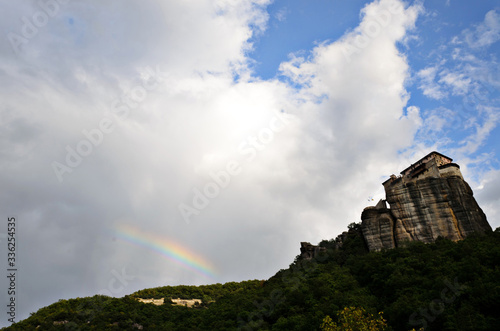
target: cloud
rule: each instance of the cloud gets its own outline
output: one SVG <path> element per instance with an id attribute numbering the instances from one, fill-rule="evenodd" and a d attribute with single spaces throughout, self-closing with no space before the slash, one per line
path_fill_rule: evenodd
<path id="1" fill-rule="evenodd" d="M 225 260 L 218 261 L 216 250 L 226 250 L 214 244 L 226 236 L 225 230 L 214 227 L 221 237 L 206 236 L 210 231 L 186 227 L 176 207 L 190 192 L 198 178 L 194 170 L 209 153 L 233 153 L 235 144 L 281 109 L 273 105 L 263 84 L 246 83 L 236 86 L 232 75 L 245 75 L 250 36 L 264 28 L 267 16 L 264 1 L 198 1 L 194 3 L 121 2 L 115 1 L 92 6 L 76 1 L 59 7 L 58 13 L 37 29 L 37 34 L 23 36 L 23 27 L 44 11 L 37 3 L 9 4 L 3 12 L 2 30 L 18 34 L 28 40 L 16 50 L 7 39 L 1 46 L 0 80 L 4 84 L 0 144 L 2 156 L 2 200 L 19 219 L 19 263 L 23 268 L 19 281 L 27 285 L 19 295 L 19 312 L 27 313 L 62 298 L 90 295 L 109 288 L 109 282 L 124 268 L 135 277 L 124 288 L 112 295 L 124 295 L 140 288 L 181 282 L 195 283 L 212 281 L 192 274 L 189 270 L 116 239 L 116 227 L 121 224 L 138 225 L 142 230 L 176 240 L 194 252 L 206 252 L 209 260 L 224 264 Z M 68 159 L 79 164 L 63 174 L 63 182 L 59 181 L 51 165 L 55 162 L 68 166 Z M 103 119 L 112 120 L 113 130 L 94 135 Z M 151 72 L 157 72 L 161 79 L 151 88 Z M 204 231 L 203 240 L 195 239 Z M 233 274 L 222 279 L 236 278 Z"/>
<path id="2" fill-rule="evenodd" d="M 448 103 L 432 109 L 426 109 L 421 113 L 425 123 L 417 135 L 417 141 L 434 144 L 440 149 L 448 149 L 450 154 L 473 164 L 480 155 L 474 158 L 467 157 L 480 151 L 491 138 L 491 133 L 498 127 L 498 65 L 495 58 L 482 57 L 480 47 L 491 45 L 496 39 L 496 22 L 499 16 L 494 10 L 487 13 L 483 22 L 475 25 L 474 29 L 465 29 L 459 34 L 450 39 L 449 43 L 442 45 L 439 52 L 433 55 L 436 62 L 417 72 L 416 76 L 419 88 L 429 98 Z"/>
<path id="3" fill-rule="evenodd" d="M 1 109 L 2 203 L 18 216 L 23 290 L 20 295 L 21 309 L 27 313 L 59 299 L 104 292 L 119 296 L 143 288 L 174 284 L 195 284 L 268 277 L 291 262 L 299 252 L 299 241 L 317 242 L 340 234 L 350 222 L 357 222 L 369 196 L 383 195 L 382 180 L 400 168 L 403 157 L 399 152 L 415 144 L 414 135 L 426 123 L 418 106 L 408 104 L 409 96 L 405 86 L 411 72 L 405 55 L 398 48 L 422 12 L 421 5 L 406 6 L 398 0 L 377 0 L 362 8 L 359 26 L 336 41 L 319 44 L 310 54 L 293 56 L 280 66 L 281 78 L 264 81 L 253 77 L 248 67 L 252 36 L 263 31 L 269 18 L 265 9 L 269 1 L 198 1 L 192 2 L 112 1 L 90 5 L 77 1 L 67 3 L 17 51 L 8 41 L 1 45 L 0 79 L 5 87 L 0 93 L 4 102 Z M 215 267 L 216 279 L 207 278 L 148 249 L 120 239 L 119 228 L 129 225 L 137 228 L 140 233 L 177 244 Z M 29 20 L 41 9 L 38 4 L 9 4 L 3 13 L 2 30 L 22 35 L 24 16 Z M 187 223 L 178 208 L 182 203 L 197 210 Z M 55 161 L 69 168 L 60 181 L 53 167 Z M 442 83 L 460 88 L 461 76 L 449 76 Z M 480 141 L 490 129 L 482 123 L 475 141 Z M 128 275 L 118 288 L 110 285 L 124 271 Z M 228 166 L 236 163 L 241 171 L 229 172 Z M 197 209 L 195 200 L 204 206 Z"/>
<path id="4" fill-rule="evenodd" d="M 475 123 L 475 129 L 474 133 L 464 139 L 460 143 L 461 147 L 456 150 L 457 153 L 462 154 L 471 154 L 477 151 L 480 146 L 483 145 L 486 140 L 489 136 L 492 131 L 496 128 L 500 120 L 500 108 L 496 107 L 486 107 L 482 109 L 483 117 L 482 123 Z"/>
<path id="5" fill-rule="evenodd" d="M 487 47 L 491 45 L 500 40 L 500 14 L 496 10 L 492 10 L 487 12 L 485 16 L 484 21 L 476 26 L 473 30 L 468 29 L 464 31 L 464 36 L 467 43 L 471 48 Z"/>
<path id="6" fill-rule="evenodd" d="M 439 100 L 447 97 L 447 94 L 437 82 L 435 81 L 438 70 L 437 65 L 432 67 L 427 67 L 421 70 L 417 73 L 417 77 L 420 79 L 420 83 L 419 87 L 423 92 L 424 95 L 429 97 L 435 99 Z"/>
<path id="7" fill-rule="evenodd" d="M 305 102 L 301 110 L 304 120 L 304 141 L 298 147 L 297 158 L 313 160 L 315 155 L 322 155 L 315 164 L 304 164 L 305 178 L 318 178 L 309 182 L 303 192 L 312 192 L 316 205 L 321 201 L 325 209 L 330 205 L 339 209 L 330 209 L 334 219 L 360 219 L 358 214 L 343 211 L 341 200 L 329 201 L 331 196 L 342 196 L 351 201 L 359 201 L 359 206 L 348 210 L 361 210 L 366 197 L 379 190 L 380 178 L 373 178 L 373 182 L 367 183 L 365 173 L 377 167 L 388 176 L 396 165 L 387 160 L 397 160 L 397 151 L 412 142 L 412 138 L 421 121 L 412 107 L 408 117 L 403 114 L 407 99 L 404 82 L 408 75 L 408 66 L 395 45 L 404 35 L 404 31 L 412 27 L 420 9 L 416 7 L 403 8 L 395 6 L 399 3 L 390 1 L 380 1 L 363 8 L 363 19 L 359 27 L 336 42 L 320 45 L 314 49 L 310 58 L 295 57 L 280 66 L 282 73 L 294 83 L 302 87 L 298 92 L 299 98 Z M 297 160 L 291 163 L 299 165 L 303 162 Z M 328 190 L 335 186 L 335 192 Z M 385 26 L 381 22 L 388 22 Z"/>
<path id="8" fill-rule="evenodd" d="M 286 18 L 290 11 L 289 10 L 287 7 L 283 7 L 276 12 L 275 17 L 279 22 L 282 22 L 286 20 Z"/>
<path id="9" fill-rule="evenodd" d="M 196 284 L 268 277 L 288 265 L 299 252 L 299 241 L 315 242 L 337 236 L 352 222 L 357 222 L 368 197 L 383 197 L 382 181 L 428 151 L 431 144 L 414 139 L 418 132 L 445 130 L 455 110 L 443 109 L 432 117 L 411 103 L 405 87 L 411 73 L 406 56 L 397 47 L 409 35 L 423 9 L 420 3 L 409 7 L 397 0 L 377 0 L 361 9 L 360 25 L 333 42 L 322 43 L 307 54 L 294 54 L 280 65 L 280 79 L 262 80 L 253 77 L 249 67 L 252 36 L 264 32 L 269 18 L 266 8 L 270 1 L 199 0 L 190 2 L 114 1 L 91 4 L 75 0 L 59 7 L 30 35 L 22 35 L 44 10 L 37 2 L 6 3 L 0 22 L 2 30 L 25 38 L 17 47 L 7 37 L 0 47 L 1 106 L 0 111 L 1 201 L 19 220 L 19 258 L 23 288 L 19 295 L 23 315 L 60 299 L 104 293 L 119 296 L 144 288 L 180 284 Z M 437 99 L 475 89 L 488 66 L 463 66 L 459 72 L 431 65 L 419 73 L 424 93 Z M 144 238 L 155 237 L 213 266 L 215 278 L 208 277 L 121 236 L 120 229 L 132 225 Z M 475 135 L 462 147 L 469 152 L 481 144 L 498 122 L 497 109 L 484 107 L 478 120 L 470 123 Z M 196 210 L 187 223 L 179 208 L 184 204 Z M 66 167 L 58 176 L 54 162 Z M 493 187 L 493 178 L 484 187 Z"/>
<path id="10" fill-rule="evenodd" d="M 468 92 L 471 82 L 471 78 L 466 77 L 466 75 L 462 73 L 461 74 L 450 72 L 443 71 L 439 80 L 439 82 L 447 85 L 451 87 L 453 95 L 463 95 Z"/>
<path id="11" fill-rule="evenodd" d="M 479 204 L 487 216 L 491 226 L 495 229 L 500 226 L 498 209 L 497 207 L 500 201 L 500 171 L 496 170 L 492 170 L 484 175 L 480 183 L 477 188 L 474 188 L 476 198 Z"/>
<path id="12" fill-rule="evenodd" d="M 423 136 L 432 137 L 430 140 L 435 140 L 437 135 L 445 130 L 454 130 L 453 117 L 457 116 L 456 112 L 447 108 L 441 107 L 442 108 L 433 109 L 427 112 L 425 119 L 425 124 L 422 126 L 420 134 Z"/>

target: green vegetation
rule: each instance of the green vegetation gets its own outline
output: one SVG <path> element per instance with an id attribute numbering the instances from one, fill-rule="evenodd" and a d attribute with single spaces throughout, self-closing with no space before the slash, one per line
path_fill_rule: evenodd
<path id="1" fill-rule="evenodd" d="M 358 224 L 351 224 L 341 247 L 337 249 L 339 240 L 322 241 L 320 245 L 327 248 L 327 252 L 313 260 L 303 260 L 298 256 L 288 269 L 283 269 L 266 281 L 257 280 L 200 286 L 168 286 L 142 290 L 122 298 L 98 296 L 60 301 L 42 309 L 5 330 L 40 330 L 137 330 L 142 326 L 144 330 L 319 330 L 387 330 L 407 330 L 424 328 L 428 330 L 498 330 L 500 322 L 500 229 L 484 235 L 473 235 L 459 242 L 439 239 L 433 244 L 411 243 L 396 249 L 379 252 L 367 252 Z M 164 298 L 203 299 L 203 304 L 194 308 L 166 304 L 159 306 L 137 302 L 138 298 Z"/>
<path id="2" fill-rule="evenodd" d="M 387 329 L 387 325 L 382 315 L 382 312 L 379 313 L 379 316 L 375 317 L 371 314 L 367 313 L 363 308 L 347 307 L 338 312 L 339 320 L 338 324 L 333 321 L 330 316 L 326 316 L 321 327 L 322 331 L 342 331 L 346 330 L 355 331 L 381 331 Z"/>

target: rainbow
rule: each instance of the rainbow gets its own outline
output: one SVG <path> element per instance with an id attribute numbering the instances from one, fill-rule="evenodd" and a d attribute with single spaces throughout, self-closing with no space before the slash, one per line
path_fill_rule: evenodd
<path id="1" fill-rule="evenodd" d="M 119 225 L 114 233 L 116 237 L 127 242 L 150 250 L 184 267 L 211 279 L 214 279 L 216 275 L 215 269 L 211 263 L 205 259 L 171 240 L 167 240 L 159 236 L 143 232 L 136 228 L 128 225 Z"/>

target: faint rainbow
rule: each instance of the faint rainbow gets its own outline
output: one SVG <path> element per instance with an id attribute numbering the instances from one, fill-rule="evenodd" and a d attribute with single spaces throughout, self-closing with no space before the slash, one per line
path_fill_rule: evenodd
<path id="1" fill-rule="evenodd" d="M 150 250 L 184 267 L 194 271 L 206 277 L 213 279 L 216 275 L 215 269 L 211 263 L 205 259 L 186 248 L 178 244 L 171 240 L 167 240 L 159 236 L 143 232 L 134 227 L 126 225 L 119 225 L 115 232 L 116 237 L 130 243 Z"/>

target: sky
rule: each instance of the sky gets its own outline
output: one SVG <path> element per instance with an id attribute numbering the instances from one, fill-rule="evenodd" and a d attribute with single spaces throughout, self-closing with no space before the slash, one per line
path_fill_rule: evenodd
<path id="1" fill-rule="evenodd" d="M 500 227 L 500 72 L 499 67 L 500 7 L 497 1 L 437 0 L 403 2 L 398 0 L 354 1 L 322 0 L 229 0 L 143 1 L 117 0 L 95 1 L 65 0 L 16 1 L 0 0 L 0 86 L 0 214 L 4 221 L 0 224 L 1 265 L 7 274 L 7 219 L 16 217 L 16 321 L 60 299 L 90 296 L 98 293 L 120 297 L 140 289 L 179 284 L 194 285 L 267 278 L 289 265 L 300 252 L 300 241 L 315 243 L 338 236 L 351 222 L 359 222 L 362 209 L 385 197 L 381 183 L 431 151 L 439 151 L 457 162 L 493 228 Z M 1 302 L 7 302 L 7 277 L 1 277 Z M 7 314 L 2 311 L 0 326 L 8 325 Z"/>

